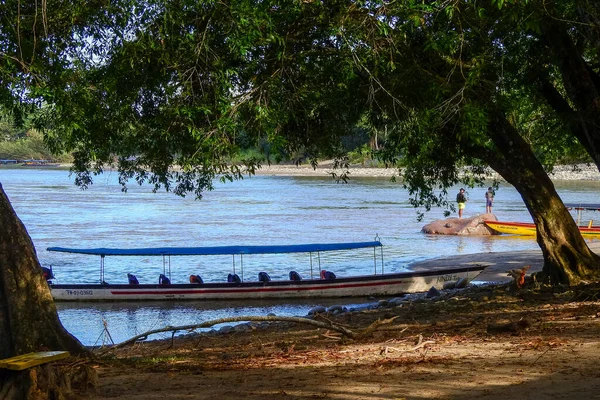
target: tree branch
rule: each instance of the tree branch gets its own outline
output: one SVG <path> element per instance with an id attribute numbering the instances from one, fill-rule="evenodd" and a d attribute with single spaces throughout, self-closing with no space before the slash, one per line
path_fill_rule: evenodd
<path id="1" fill-rule="evenodd" d="M 132 344 L 141 339 L 144 340 L 149 336 L 154 334 L 166 332 L 173 332 L 173 334 L 178 331 L 192 330 L 200 328 L 205 328 L 213 326 L 217 324 L 232 322 L 253 321 L 263 321 L 274 322 L 278 321 L 287 322 L 292 322 L 306 324 L 337 331 L 350 338 L 357 337 L 356 333 L 344 327 L 331 323 L 323 322 L 301 317 L 269 316 L 240 316 L 236 317 L 230 317 L 211 320 L 196 324 L 177 326 L 169 326 L 162 328 L 151 330 L 135 336 L 125 341 L 110 347 L 106 350 L 100 353 L 101 356 L 111 351 Z"/>

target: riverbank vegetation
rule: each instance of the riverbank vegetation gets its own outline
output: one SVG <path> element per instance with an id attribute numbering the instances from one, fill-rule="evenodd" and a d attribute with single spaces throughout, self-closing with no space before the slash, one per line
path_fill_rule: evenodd
<path id="1" fill-rule="evenodd" d="M 41 160 L 50 160 L 62 162 L 72 162 L 72 157 L 67 154 L 57 154 L 52 152 L 45 142 L 42 131 L 35 129 L 29 119 L 18 126 L 11 115 L 0 106 L 0 159 L 9 160 L 18 160 L 18 161 L 30 159 Z M 36 113 L 35 110 L 28 118 L 34 118 Z"/>
<path id="2" fill-rule="evenodd" d="M 25 137 L 13 140 L 0 141 L 0 159 L 15 160 L 25 160 L 29 159 L 40 160 L 49 160 L 67 163 L 72 161 L 72 157 L 65 155 L 57 155 L 51 152 L 44 143 L 43 134 L 37 131 L 32 130 L 27 133 Z"/>
<path id="3" fill-rule="evenodd" d="M 1 111 L 0 124 L 0 159 L 11 160 L 41 159 L 46 160 L 51 160 L 63 163 L 70 163 L 74 160 L 70 154 L 64 153 L 59 154 L 52 152 L 44 140 L 44 136 L 42 132 L 32 127 L 30 123 L 25 123 L 21 127 L 17 127 L 10 116 Z M 344 158 L 346 157 L 349 165 L 364 167 L 386 167 L 385 162 L 381 160 L 381 154 L 387 139 L 386 134 L 381 134 L 375 142 L 371 141 L 366 128 L 357 125 L 353 131 L 358 132 L 355 136 L 342 138 Z M 228 162 L 238 164 L 247 159 L 256 159 L 265 164 L 271 160 L 270 151 L 266 142 L 254 147 L 250 142 L 245 146 L 240 146 L 238 153 L 232 155 Z M 592 161 L 588 154 L 580 148 L 568 148 L 563 152 L 557 152 L 555 159 L 557 165 L 573 165 L 587 163 Z M 280 163 L 287 164 L 291 163 L 301 165 L 310 162 L 306 153 L 301 149 L 289 154 L 277 156 Z M 554 150 L 543 144 L 535 147 L 536 152 L 543 153 Z M 317 156 L 317 163 L 327 160 L 326 153 L 319 152 Z M 394 167 L 401 168 L 407 165 L 401 156 Z"/>

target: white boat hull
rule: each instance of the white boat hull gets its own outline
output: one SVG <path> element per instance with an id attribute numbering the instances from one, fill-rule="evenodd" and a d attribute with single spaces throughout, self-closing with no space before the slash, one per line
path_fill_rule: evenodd
<path id="1" fill-rule="evenodd" d="M 465 278 L 470 281 L 480 274 L 485 266 L 475 266 L 466 268 L 386 274 L 345 278 L 329 280 L 278 281 L 264 282 L 221 283 L 154 285 L 113 285 L 53 284 L 49 286 L 55 301 L 87 301 L 160 300 L 220 300 L 318 298 L 380 296 L 392 296 L 407 293 L 425 292 L 432 287 L 441 288 L 446 282 L 459 280 Z"/>

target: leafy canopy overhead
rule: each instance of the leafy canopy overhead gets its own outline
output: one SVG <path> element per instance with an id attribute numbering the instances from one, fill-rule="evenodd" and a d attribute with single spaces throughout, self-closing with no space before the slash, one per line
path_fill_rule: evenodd
<path id="1" fill-rule="evenodd" d="M 73 151 L 79 184 L 90 184 L 92 173 L 117 160 L 122 179 L 146 180 L 181 194 L 209 189 L 213 178 L 234 179 L 254 170 L 262 160 L 253 158 L 231 163 L 242 147 L 263 145 L 274 159 L 300 151 L 314 163 L 317 156 L 344 157 L 340 138 L 365 121 L 374 129 L 387 132 L 381 158 L 394 166 L 401 161 L 406 168 L 405 179 L 415 195 L 415 204 L 444 203 L 444 189 L 460 181 L 476 185 L 486 165 L 502 165 L 503 155 L 490 132 L 490 118 L 501 113 L 534 149 L 538 160 L 550 166 L 566 154 L 582 153 L 582 147 L 569 132 L 573 122 L 558 112 L 548 100 L 547 87 L 566 102 L 572 102 L 560 71 L 560 60 L 548 47 L 544 33 L 548 25 L 557 23 L 576 39 L 588 64 L 598 66 L 598 11 L 592 2 L 566 1 L 559 4 L 536 1 L 340 1 L 156 1 L 120 0 L 65 4 L 48 0 L 44 9 L 35 2 L 8 1 L 3 16 L 2 51 L 9 61 L 2 68 L 2 102 L 27 99 L 45 104 L 51 110 L 36 122 L 46 131 L 48 144 L 57 151 Z M 472 165 L 471 173 L 464 175 L 456 167 Z"/>

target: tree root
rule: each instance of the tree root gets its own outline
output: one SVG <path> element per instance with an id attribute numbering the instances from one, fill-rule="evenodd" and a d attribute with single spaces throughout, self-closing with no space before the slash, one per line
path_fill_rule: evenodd
<path id="1" fill-rule="evenodd" d="M 384 350 L 381 352 L 386 355 L 391 352 L 398 352 L 402 353 L 411 352 L 415 351 L 429 344 L 435 344 L 435 341 L 431 340 L 425 341 L 423 341 L 423 336 L 419 334 L 417 344 L 411 348 L 407 349 L 400 349 L 393 347 L 389 346 L 386 346 Z"/>
<path id="2" fill-rule="evenodd" d="M 381 325 L 391 324 L 394 320 L 398 318 L 398 316 L 396 316 L 391 318 L 382 320 L 380 319 L 377 320 L 372 323 L 366 328 L 361 332 L 359 336 L 362 338 L 364 338 L 372 335 L 374 331 L 378 329 Z"/>
<path id="3" fill-rule="evenodd" d="M 0 400 L 45 399 L 66 399 L 75 397 L 74 389 L 81 393 L 94 388 L 97 386 L 97 372 L 84 362 L 76 362 L 76 363 L 64 365 L 55 365 L 47 364 L 34 367 L 19 371 L 0 370 Z"/>

